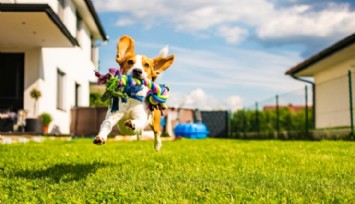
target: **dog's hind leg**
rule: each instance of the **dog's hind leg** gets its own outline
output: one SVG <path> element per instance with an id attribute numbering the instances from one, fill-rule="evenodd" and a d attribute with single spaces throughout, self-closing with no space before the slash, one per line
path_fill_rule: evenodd
<path id="1" fill-rule="evenodd" d="M 100 130 L 98 134 L 95 138 L 93 142 L 95 144 L 101 145 L 106 143 L 108 134 L 112 131 L 113 126 L 116 125 L 119 120 L 123 117 L 123 113 L 118 111 L 113 113 L 111 113 L 110 109 L 109 109 L 106 115 L 106 118 L 102 123 L 100 127 Z"/>
<path id="2" fill-rule="evenodd" d="M 160 126 L 160 120 L 161 114 L 160 110 L 154 109 L 153 114 L 152 122 L 151 126 L 153 130 L 154 134 L 154 147 L 156 151 L 159 151 L 161 149 L 162 145 L 162 143 L 160 137 L 161 133 Z"/>

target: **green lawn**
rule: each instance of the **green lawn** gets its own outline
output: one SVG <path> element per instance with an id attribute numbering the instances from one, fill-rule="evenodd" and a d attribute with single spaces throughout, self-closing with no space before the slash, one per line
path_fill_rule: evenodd
<path id="1" fill-rule="evenodd" d="M 228 203 L 232 202 L 275 203 L 320 203 L 355 203 L 355 143 L 339 141 L 305 142 L 277 141 L 251 141 L 210 139 L 204 140 L 184 140 L 164 142 L 162 152 L 155 152 L 152 141 L 130 142 L 110 142 L 102 146 L 94 146 L 90 140 L 80 139 L 70 141 L 48 141 L 40 143 L 0 145 L 0 203 L 16 203 L 20 202 L 33 203 L 116 203 L 120 202 L 129 203 Z"/>

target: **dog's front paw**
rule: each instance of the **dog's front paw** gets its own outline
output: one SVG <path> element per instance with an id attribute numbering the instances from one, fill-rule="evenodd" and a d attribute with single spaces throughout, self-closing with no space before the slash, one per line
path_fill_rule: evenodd
<path id="1" fill-rule="evenodd" d="M 125 123 L 125 127 L 126 126 L 132 129 L 133 130 L 135 130 L 135 126 L 132 121 L 133 120 L 128 119 L 130 120 L 125 121 L 124 125 Z"/>
<path id="2" fill-rule="evenodd" d="M 96 136 L 94 140 L 93 141 L 94 144 L 101 145 L 106 143 L 106 140 L 103 138 L 99 136 Z"/>

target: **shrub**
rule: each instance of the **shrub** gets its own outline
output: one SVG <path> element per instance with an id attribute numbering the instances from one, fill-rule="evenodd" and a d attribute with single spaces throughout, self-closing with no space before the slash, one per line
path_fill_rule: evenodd
<path id="1" fill-rule="evenodd" d="M 101 94 L 97 93 L 91 93 L 90 96 L 90 106 L 93 107 L 101 107 L 105 106 L 104 107 L 108 105 L 108 103 L 106 102 L 101 101 Z"/>
<path id="2" fill-rule="evenodd" d="M 45 124 L 45 126 L 49 125 L 52 120 L 53 120 L 51 115 L 48 113 L 42 113 L 40 116 L 41 119 L 44 126 Z"/>

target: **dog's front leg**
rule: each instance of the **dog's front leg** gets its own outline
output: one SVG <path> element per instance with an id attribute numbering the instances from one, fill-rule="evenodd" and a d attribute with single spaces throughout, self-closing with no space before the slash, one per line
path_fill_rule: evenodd
<path id="1" fill-rule="evenodd" d="M 138 107 L 130 112 L 130 119 L 126 120 L 124 124 L 131 129 L 137 134 L 142 133 L 142 132 L 147 124 L 148 116 L 148 115 L 143 106 L 138 108 Z"/>
<path id="2" fill-rule="evenodd" d="M 93 142 L 95 144 L 101 145 L 106 143 L 108 134 L 112 131 L 113 126 L 117 124 L 118 121 L 122 118 L 124 113 L 119 111 L 118 111 L 111 113 L 110 109 L 109 109 L 106 115 L 106 117 L 104 121 L 102 123 L 100 127 L 100 130 L 98 134 L 95 138 Z"/>

